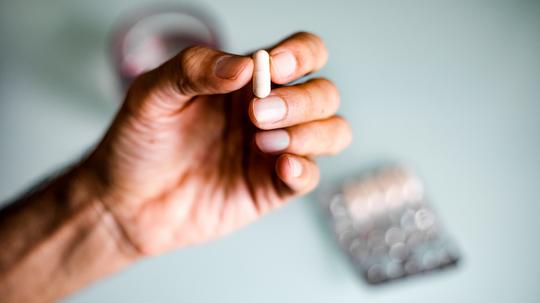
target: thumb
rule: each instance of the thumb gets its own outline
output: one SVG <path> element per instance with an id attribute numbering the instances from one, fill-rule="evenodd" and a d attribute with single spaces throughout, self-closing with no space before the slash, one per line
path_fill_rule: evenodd
<path id="1" fill-rule="evenodd" d="M 194 46 L 186 49 L 157 68 L 138 77 L 133 83 L 128 92 L 127 101 L 128 105 L 137 112 L 142 111 L 146 114 L 157 115 L 163 115 L 180 110 L 191 98 L 198 95 L 221 94 L 228 93 L 239 89 L 246 85 L 251 79 L 253 71 L 253 60 L 249 57 L 233 55 L 202 46 Z"/>

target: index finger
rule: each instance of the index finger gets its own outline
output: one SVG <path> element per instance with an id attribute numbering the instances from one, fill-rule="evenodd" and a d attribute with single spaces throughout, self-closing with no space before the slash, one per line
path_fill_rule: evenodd
<path id="1" fill-rule="evenodd" d="M 271 62 L 271 74 L 272 82 L 279 84 L 285 84 L 295 80 L 309 73 L 316 71 L 321 68 L 326 64 L 328 57 L 328 52 L 321 38 L 313 34 L 305 32 L 299 32 L 283 40 L 270 50 Z"/>

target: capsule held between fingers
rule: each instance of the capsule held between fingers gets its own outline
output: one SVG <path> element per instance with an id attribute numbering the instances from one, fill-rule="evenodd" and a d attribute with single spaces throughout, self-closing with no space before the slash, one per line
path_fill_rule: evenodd
<path id="1" fill-rule="evenodd" d="M 256 97 L 261 98 L 265 98 L 270 94 L 271 88 L 270 60 L 269 54 L 264 50 L 260 50 L 255 52 L 253 56 L 254 63 L 253 84 L 253 92 Z"/>

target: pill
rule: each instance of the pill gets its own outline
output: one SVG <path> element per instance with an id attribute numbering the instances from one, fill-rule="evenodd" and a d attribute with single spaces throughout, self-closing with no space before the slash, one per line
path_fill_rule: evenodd
<path id="1" fill-rule="evenodd" d="M 270 93 L 271 89 L 270 61 L 269 53 L 264 50 L 260 50 L 255 52 L 253 56 L 254 63 L 253 84 L 253 92 L 256 97 L 261 98 L 267 97 Z"/>

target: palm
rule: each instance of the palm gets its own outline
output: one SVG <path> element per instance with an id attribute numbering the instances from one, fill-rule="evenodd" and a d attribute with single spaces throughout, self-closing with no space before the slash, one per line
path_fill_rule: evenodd
<path id="1" fill-rule="evenodd" d="M 179 112 L 162 119 L 148 119 L 144 116 L 121 112 L 103 144 L 109 147 L 99 149 L 112 151 L 106 159 L 107 175 L 111 176 L 110 181 L 130 195 L 119 197 L 107 204 L 137 248 L 147 253 L 157 252 L 180 245 L 203 241 L 222 235 L 254 220 L 268 210 L 281 203 L 291 192 L 274 174 L 275 157 L 259 152 L 252 139 L 256 129 L 249 120 L 247 108 L 252 96 L 248 86 L 238 91 L 223 95 L 197 96 Z M 139 138 L 135 142 L 124 138 Z"/>
<path id="2" fill-rule="evenodd" d="M 178 201 L 178 203 L 190 204 L 188 211 L 192 212 L 187 218 L 201 218 L 195 221 L 187 220 L 190 227 L 205 235 L 198 235 L 197 239 L 218 236 L 256 219 L 260 215 L 273 208 L 291 193 L 274 173 L 275 157 L 259 151 L 252 140 L 256 130 L 247 115 L 249 102 L 252 98 L 250 88 L 246 88 L 230 94 L 198 97 L 186 107 L 184 115 L 198 130 L 198 134 L 182 142 L 184 148 L 190 145 L 192 155 L 182 160 L 192 163 L 199 163 L 197 167 L 191 167 L 193 173 L 184 180 L 194 186 L 180 186 L 176 191 L 184 191 L 188 188 L 197 192 L 190 201 Z M 192 133 L 191 126 L 185 126 L 180 132 Z"/>

